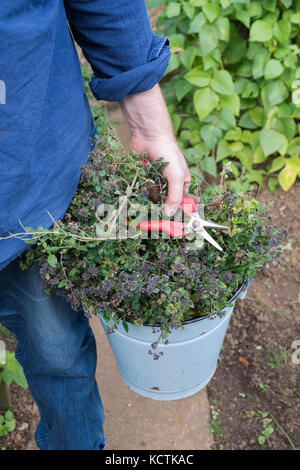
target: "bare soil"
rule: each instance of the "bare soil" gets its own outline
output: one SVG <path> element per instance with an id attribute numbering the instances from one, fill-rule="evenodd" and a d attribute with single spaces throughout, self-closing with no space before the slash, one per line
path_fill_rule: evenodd
<path id="1" fill-rule="evenodd" d="M 295 340 L 300 340 L 300 247 L 297 238 L 300 232 L 300 185 L 298 184 L 287 193 L 281 191 L 275 196 L 267 192 L 260 194 L 257 199 L 273 202 L 271 213 L 278 226 L 289 228 L 290 248 L 283 253 L 281 260 L 282 264 L 263 271 L 253 281 L 245 300 L 239 300 L 235 308 L 222 350 L 218 369 L 208 388 L 215 444 L 217 449 L 288 449 L 300 447 L 300 399 L 299 388 L 300 364 L 295 364 L 296 352 L 292 345 Z M 264 419 L 273 419 L 270 423 L 274 430 L 262 446 L 256 441 L 262 435 Z M 300 354 L 300 344 L 298 350 Z"/>

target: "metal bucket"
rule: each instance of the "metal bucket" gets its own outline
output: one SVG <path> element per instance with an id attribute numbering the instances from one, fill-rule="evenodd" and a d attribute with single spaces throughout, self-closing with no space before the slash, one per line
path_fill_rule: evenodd
<path id="1" fill-rule="evenodd" d="M 156 400 L 168 401 L 187 397 L 196 393 L 206 386 L 213 376 L 217 367 L 218 358 L 237 297 L 244 298 L 249 286 L 249 281 L 245 281 L 231 300 L 233 307 L 223 309 L 224 316 L 204 317 L 186 322 L 183 329 L 173 330 L 169 336 L 167 346 L 161 340 L 157 346 L 157 353 L 164 352 L 158 360 L 154 360 L 152 355 L 147 352 L 151 349 L 151 344 L 158 339 L 159 333 L 154 334 L 151 326 L 138 326 L 128 323 L 129 330 L 127 334 L 121 323 L 114 332 L 107 335 L 111 347 L 115 357 L 120 375 L 123 380 L 132 390 L 141 395 Z M 108 328 L 100 312 L 99 317 L 105 330 Z"/>

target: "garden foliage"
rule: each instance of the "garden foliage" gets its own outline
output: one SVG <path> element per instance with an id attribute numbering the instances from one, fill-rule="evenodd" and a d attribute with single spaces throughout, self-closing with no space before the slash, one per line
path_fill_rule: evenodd
<path id="1" fill-rule="evenodd" d="M 265 0 L 261 1 L 237 0 L 167 0 L 157 23 L 160 32 L 169 36 L 172 54 L 162 85 L 175 131 L 187 159 L 191 164 L 200 163 L 202 170 L 215 177 L 217 173 L 217 166 L 232 160 L 232 177 L 230 184 L 234 189 L 245 189 L 253 182 L 260 184 L 266 179 L 270 191 L 275 191 L 278 181 L 284 190 L 288 190 L 294 183 L 300 170 L 300 67 L 298 63 L 300 34 L 300 0 Z M 163 4 L 162 0 L 149 0 L 147 5 L 151 8 Z"/>

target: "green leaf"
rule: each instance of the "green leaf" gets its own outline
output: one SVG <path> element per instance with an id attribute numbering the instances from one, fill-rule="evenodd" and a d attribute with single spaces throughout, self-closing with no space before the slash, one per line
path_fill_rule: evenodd
<path id="1" fill-rule="evenodd" d="M 268 183 L 268 187 L 270 191 L 274 194 L 276 193 L 277 183 L 278 185 L 278 180 L 277 180 L 274 178 L 269 178 Z"/>
<path id="2" fill-rule="evenodd" d="M 28 388 L 28 385 L 27 380 L 24 373 L 23 369 L 20 364 L 18 368 L 17 374 L 14 378 L 14 380 L 17 384 L 18 385 L 23 388 Z"/>
<path id="3" fill-rule="evenodd" d="M 231 111 L 227 109 L 222 109 L 218 116 L 217 123 L 220 128 L 226 131 L 228 130 L 236 127 L 236 121 L 232 111 Z"/>
<path id="4" fill-rule="evenodd" d="M 269 436 L 274 432 L 274 428 L 271 426 L 269 426 L 265 428 L 262 432 L 263 435 L 267 437 L 268 436 Z"/>
<path id="5" fill-rule="evenodd" d="M 254 79 L 256 80 L 259 78 L 263 77 L 264 73 L 265 65 L 268 59 L 268 54 L 266 50 L 263 50 L 265 51 L 259 53 L 253 58 L 252 67 L 252 74 Z"/>
<path id="6" fill-rule="evenodd" d="M 250 26 L 250 16 L 247 10 L 246 10 L 241 6 L 238 4 L 236 4 L 235 7 L 235 16 L 233 16 L 247 27 L 245 28 L 249 28 Z"/>
<path id="7" fill-rule="evenodd" d="M 290 15 L 290 19 L 292 23 L 296 24 L 300 24 L 300 12 L 295 12 L 297 13 L 293 13 Z"/>
<path id="8" fill-rule="evenodd" d="M 289 118 L 290 117 L 284 117 L 286 118 L 279 119 L 275 119 L 273 126 L 272 125 L 273 129 L 281 133 L 286 137 L 288 141 L 292 140 L 296 132 L 296 127 L 295 122 L 294 120 Z"/>
<path id="9" fill-rule="evenodd" d="M 203 7 L 203 11 L 208 20 L 212 23 L 219 15 L 220 11 L 220 8 L 218 4 L 216 3 L 211 2 L 206 4 Z"/>
<path id="10" fill-rule="evenodd" d="M 241 117 L 239 121 L 239 126 L 243 128 L 250 129 L 255 129 L 257 128 L 256 124 L 252 121 L 251 117 L 250 112 L 245 112 Z"/>
<path id="11" fill-rule="evenodd" d="M 232 0 L 220 0 L 220 3 L 223 9 L 225 9 L 230 5 Z"/>
<path id="12" fill-rule="evenodd" d="M 210 54 L 218 45 L 218 39 L 215 35 L 214 33 L 213 26 L 209 24 L 203 24 L 203 25 L 200 30 L 199 36 L 201 52 L 202 56 L 204 57 Z"/>
<path id="13" fill-rule="evenodd" d="M 13 414 L 11 410 L 7 410 L 9 411 L 6 411 L 5 416 L 5 420 L 6 420 L 8 421 L 13 419 Z"/>
<path id="14" fill-rule="evenodd" d="M 57 287 L 60 288 L 64 287 L 66 284 L 66 280 L 64 280 L 66 279 L 62 280 L 59 282 Z"/>
<path id="15" fill-rule="evenodd" d="M 250 29 L 250 41 L 266 42 L 272 39 L 272 27 L 269 23 L 265 22 L 267 21 L 257 20 L 252 25 Z"/>
<path id="16" fill-rule="evenodd" d="M 284 156 L 278 156 L 280 157 L 276 157 L 272 162 L 271 168 L 270 169 L 268 173 L 272 173 L 277 171 L 281 169 L 285 164 L 285 160 Z"/>
<path id="17" fill-rule="evenodd" d="M 213 29 L 214 33 L 218 38 L 219 39 L 223 41 L 228 42 L 230 37 L 230 23 L 228 18 L 220 16 L 215 22 L 213 26 Z"/>
<path id="18" fill-rule="evenodd" d="M 201 166 L 204 171 L 209 174 L 215 177 L 217 176 L 217 167 L 215 159 L 213 157 L 209 156 L 210 157 L 206 157 L 201 163 Z"/>
<path id="19" fill-rule="evenodd" d="M 51 267 L 55 268 L 57 264 L 57 257 L 53 254 L 49 254 L 47 260 L 48 263 Z"/>
<path id="20" fill-rule="evenodd" d="M 259 435 L 258 440 L 259 445 L 264 445 L 266 440 L 266 437 L 264 436 L 260 436 Z"/>
<path id="21" fill-rule="evenodd" d="M 221 107 L 225 109 L 229 109 L 234 115 L 238 116 L 240 111 L 240 99 L 238 95 L 239 94 L 234 93 L 231 95 L 221 95 L 220 98 L 220 103 Z"/>
<path id="22" fill-rule="evenodd" d="M 247 45 L 245 40 L 243 40 L 235 27 L 231 21 L 230 35 L 230 39 L 227 47 L 224 53 L 224 63 L 234 64 L 237 63 L 245 57 L 247 50 Z"/>
<path id="23" fill-rule="evenodd" d="M 250 109 L 249 112 L 250 115 L 252 120 L 257 127 L 262 127 L 264 124 L 265 119 L 264 116 L 264 110 L 260 107 L 257 106 L 257 107 Z"/>
<path id="24" fill-rule="evenodd" d="M 206 22 L 204 15 L 201 11 L 200 13 L 197 14 L 191 22 L 188 30 L 188 34 L 199 33 L 203 24 Z"/>
<path id="25" fill-rule="evenodd" d="M 292 5 L 293 1 L 294 0 L 280 0 L 283 5 L 287 8 L 288 8 Z"/>
<path id="26" fill-rule="evenodd" d="M 185 67 L 186 69 L 190 70 L 194 61 L 196 54 L 196 48 L 192 46 L 179 53 L 179 57 L 180 61 Z"/>
<path id="27" fill-rule="evenodd" d="M 212 87 L 216 92 L 221 94 L 224 95 L 232 95 L 234 92 L 234 85 L 232 79 L 232 78 L 229 72 L 225 70 L 221 70 L 216 72 L 213 78 L 211 83 Z"/>
<path id="28" fill-rule="evenodd" d="M 250 144 L 251 148 L 253 145 L 254 135 L 255 134 L 248 130 L 244 130 L 242 133 L 241 139 L 243 143 L 245 143 Z"/>
<path id="29" fill-rule="evenodd" d="M 204 88 L 206 89 L 201 89 L 196 91 L 193 99 L 195 108 L 201 122 L 215 107 L 216 107 L 219 101 L 219 98 L 217 94 L 209 88 Z"/>
<path id="30" fill-rule="evenodd" d="M 236 155 L 237 154 L 243 150 L 244 146 L 242 142 L 234 142 L 230 144 L 231 153 L 232 155 Z"/>
<path id="31" fill-rule="evenodd" d="M 222 130 L 216 125 L 207 124 L 207 125 L 202 126 L 201 131 L 200 129 L 200 134 L 206 146 L 209 150 L 213 148 L 214 146 L 222 136 Z"/>
<path id="32" fill-rule="evenodd" d="M 204 154 L 204 151 L 202 147 L 194 147 L 190 148 L 183 150 L 183 153 L 188 163 L 196 163 L 200 162 Z"/>
<path id="33" fill-rule="evenodd" d="M 260 185 L 262 185 L 263 181 L 263 170 L 252 170 L 246 174 L 246 178 L 247 182 L 252 183 L 250 182 L 255 182 Z"/>
<path id="34" fill-rule="evenodd" d="M 274 79 L 281 75 L 283 73 L 284 69 L 279 60 L 274 59 L 270 59 L 265 65 L 264 74 L 265 79 L 268 80 Z"/>
<path id="35" fill-rule="evenodd" d="M 168 37 L 170 44 L 171 50 L 176 49 L 183 49 L 184 47 L 185 39 L 184 35 L 180 34 L 171 34 L 173 35 L 169 35 Z"/>
<path id="36" fill-rule="evenodd" d="M 290 22 L 286 19 L 280 19 L 273 27 L 273 35 L 277 41 L 283 45 L 285 45 L 287 42 L 290 36 L 291 32 L 291 26 Z"/>
<path id="37" fill-rule="evenodd" d="M 177 114 L 172 114 L 171 117 L 171 119 L 173 127 L 175 134 L 177 133 L 180 127 L 181 121 L 181 119 L 179 115 Z"/>
<path id="38" fill-rule="evenodd" d="M 183 7 L 183 9 L 188 18 L 191 20 L 194 18 L 195 12 L 195 7 L 191 6 L 188 4 L 184 4 Z"/>
<path id="39" fill-rule="evenodd" d="M 289 155 L 299 155 L 300 153 L 300 137 L 297 137 L 292 140 L 291 141 L 288 146 L 287 153 Z"/>
<path id="40" fill-rule="evenodd" d="M 164 75 L 166 75 L 171 72 L 179 68 L 180 64 L 179 59 L 177 54 L 172 54 L 170 58 L 168 66 L 165 71 Z"/>
<path id="41" fill-rule="evenodd" d="M 241 139 L 242 134 L 242 130 L 239 128 L 235 128 L 237 129 L 230 130 L 226 133 L 224 139 L 228 141 L 240 141 Z"/>
<path id="42" fill-rule="evenodd" d="M 283 102 L 288 98 L 289 94 L 288 90 L 282 82 L 281 80 L 275 80 L 273 81 L 269 81 L 264 88 L 269 104 L 272 107 Z"/>
<path id="43" fill-rule="evenodd" d="M 258 146 L 255 150 L 253 154 L 253 163 L 256 164 L 262 163 L 268 159 L 268 155 L 265 155 L 261 146 Z"/>
<path id="44" fill-rule="evenodd" d="M 218 162 L 231 155 L 232 153 L 231 149 L 229 145 L 226 141 L 222 139 L 218 144 L 216 155 L 216 161 Z"/>
<path id="45" fill-rule="evenodd" d="M 244 60 L 240 65 L 237 70 L 236 72 L 237 76 L 242 77 L 248 77 L 248 78 L 252 77 L 252 62 L 248 60 Z"/>
<path id="46" fill-rule="evenodd" d="M 296 180 L 300 167 L 300 159 L 297 157 L 292 157 L 288 159 L 287 158 L 285 166 L 280 172 L 278 175 L 278 180 L 280 184 L 284 191 L 288 191 L 292 185 L 293 185 Z"/>
<path id="47" fill-rule="evenodd" d="M 191 90 L 192 88 L 192 85 L 185 80 L 180 80 L 176 81 L 174 86 L 176 97 L 179 103 Z"/>
<path id="48" fill-rule="evenodd" d="M 189 4 L 192 6 L 198 7 L 199 6 L 204 6 L 207 2 L 207 0 L 189 0 Z"/>
<path id="49" fill-rule="evenodd" d="M 265 155 L 270 155 L 278 151 L 284 146 L 286 145 L 286 137 L 281 134 L 271 129 L 264 129 L 260 131 L 259 136 L 259 140 Z"/>
<path id="50" fill-rule="evenodd" d="M 128 325 L 125 319 L 124 321 L 123 319 L 122 324 L 124 329 L 127 334 L 129 330 Z"/>
<path id="51" fill-rule="evenodd" d="M 170 3 L 167 6 L 165 13 L 168 18 L 172 18 L 178 16 L 179 16 L 181 7 L 180 3 L 174 2 Z"/>
<path id="52" fill-rule="evenodd" d="M 263 8 L 266 10 L 271 12 L 275 12 L 277 0 L 264 0 L 263 4 Z"/>
<path id="53" fill-rule="evenodd" d="M 184 75 L 185 80 L 186 80 L 192 84 L 197 86 L 200 87 L 206 87 L 209 85 L 211 78 L 211 73 L 209 72 L 204 71 L 202 66 L 194 67 L 191 71 Z"/>
<path id="54" fill-rule="evenodd" d="M 252 3 L 248 3 L 247 7 L 248 13 L 250 17 L 260 17 L 262 14 L 262 8 L 260 3 L 258 2 L 250 2 Z"/>
<path id="55" fill-rule="evenodd" d="M 247 170 L 247 171 L 251 171 L 252 170 L 253 160 L 253 156 L 248 152 L 238 152 L 236 156 Z"/>
<path id="56" fill-rule="evenodd" d="M 11 419 L 5 422 L 5 428 L 8 433 L 12 432 L 14 431 L 16 426 L 16 422 L 15 419 Z"/>

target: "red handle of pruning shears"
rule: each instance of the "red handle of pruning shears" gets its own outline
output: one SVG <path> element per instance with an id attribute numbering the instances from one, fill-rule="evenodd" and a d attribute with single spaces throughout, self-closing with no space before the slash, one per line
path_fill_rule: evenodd
<path id="1" fill-rule="evenodd" d="M 153 221 L 140 221 L 137 225 L 141 230 L 156 231 L 163 231 L 167 233 L 173 238 L 180 238 L 185 235 L 183 228 L 185 224 L 177 221 L 163 220 L 157 220 Z"/>
<path id="2" fill-rule="evenodd" d="M 180 206 L 180 208 L 184 213 L 190 217 L 192 213 L 197 212 L 197 205 L 195 201 L 192 197 L 187 196 L 183 196 L 182 199 Z"/>
<path id="3" fill-rule="evenodd" d="M 145 221 L 147 220 L 138 222 L 137 227 L 146 231 L 162 231 L 167 233 L 173 238 L 180 238 L 185 235 L 184 228 L 186 224 L 178 221 L 163 220 Z M 197 206 L 195 200 L 191 197 L 183 196 L 180 208 L 184 213 L 190 217 L 192 213 L 197 211 Z"/>

